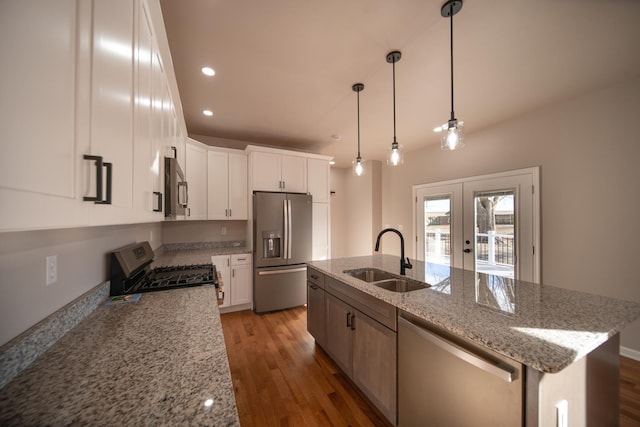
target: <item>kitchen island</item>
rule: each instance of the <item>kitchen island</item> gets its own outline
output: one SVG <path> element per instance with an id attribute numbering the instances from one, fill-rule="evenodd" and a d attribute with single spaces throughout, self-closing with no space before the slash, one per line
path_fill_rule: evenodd
<path id="1" fill-rule="evenodd" d="M 603 402 L 603 412 L 612 412 L 610 406 L 617 405 L 619 334 L 624 327 L 640 316 L 640 304 L 560 288 L 493 276 L 416 261 L 406 272 L 406 277 L 430 284 L 429 288 L 404 293 L 389 291 L 345 273 L 345 271 L 372 268 L 399 274 L 401 258 L 389 255 L 368 256 L 308 262 L 311 268 L 325 275 L 327 282 L 334 280 L 344 287 L 356 289 L 369 297 L 373 297 L 395 308 L 399 314 L 412 316 L 449 334 L 522 364 L 525 380 L 523 406 L 526 417 L 525 425 L 546 425 L 547 420 L 556 418 L 555 405 L 565 398 L 566 389 L 586 389 L 586 396 L 578 396 L 579 403 L 569 402 L 569 411 L 586 412 L 579 409 L 595 400 Z M 612 386 L 616 396 L 610 400 L 606 395 Z M 594 369 L 600 372 L 594 376 Z M 617 414 L 617 406 L 612 410 Z"/>
<path id="2" fill-rule="evenodd" d="M 226 426 L 239 425 L 214 285 L 188 288 L 142 294 L 139 301 L 113 306 L 102 304 L 31 364 L 0 391 L 0 424 L 4 426 L 43 425 L 193 425 Z"/>

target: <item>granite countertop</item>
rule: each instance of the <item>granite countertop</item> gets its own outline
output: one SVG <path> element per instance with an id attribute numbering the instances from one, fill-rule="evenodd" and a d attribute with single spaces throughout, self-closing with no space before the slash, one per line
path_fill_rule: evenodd
<path id="1" fill-rule="evenodd" d="M 216 289 L 212 285 L 143 294 L 138 302 L 109 307 L 105 302 L 72 329 L 0 391 L 0 425 L 24 425 L 184 425 L 235 426 L 239 425 L 234 395 L 216 297 Z M 209 407 L 204 404 L 209 398 L 213 402 Z"/>
<path id="2" fill-rule="evenodd" d="M 388 291 L 345 274 L 344 270 L 372 267 L 399 274 L 400 257 L 388 255 L 369 256 L 308 262 L 308 264 L 330 276 L 391 304 L 424 320 L 547 374 L 558 372 L 592 351 L 640 316 L 640 304 L 544 285 L 521 281 L 417 261 L 413 261 L 413 269 L 406 270 L 406 276 L 431 284 L 431 288 L 404 293 Z"/>

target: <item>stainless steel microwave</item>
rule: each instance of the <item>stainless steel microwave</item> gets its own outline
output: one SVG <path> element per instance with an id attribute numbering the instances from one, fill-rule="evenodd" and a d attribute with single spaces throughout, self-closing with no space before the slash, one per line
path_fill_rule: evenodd
<path id="1" fill-rule="evenodd" d="M 165 217 L 175 218 L 180 215 L 185 215 L 188 207 L 188 185 L 185 179 L 184 175 L 176 158 L 165 157 Z"/>

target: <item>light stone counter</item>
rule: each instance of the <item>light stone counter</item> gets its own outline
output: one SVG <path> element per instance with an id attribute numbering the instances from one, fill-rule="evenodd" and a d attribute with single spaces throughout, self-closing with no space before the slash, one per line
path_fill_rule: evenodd
<path id="1" fill-rule="evenodd" d="M 406 271 L 406 276 L 431 284 L 431 288 L 404 293 L 387 291 L 343 273 L 344 270 L 372 267 L 399 274 L 400 257 L 388 255 L 369 256 L 316 261 L 307 263 L 329 276 L 335 278 L 457 335 L 461 336 L 542 372 L 556 373 L 588 354 L 640 316 L 640 304 L 544 285 L 537 284 L 415 261 L 412 269 Z"/>
<path id="2" fill-rule="evenodd" d="M 95 426 L 118 425 L 186 425 L 235 426 L 239 425 L 234 395 L 214 286 L 203 286 L 143 294 L 139 302 L 113 306 L 102 304 L 31 364 L 0 391 L 0 426 L 43 425 L 91 425 Z M 211 407 L 204 404 L 209 398 L 213 401 Z"/>

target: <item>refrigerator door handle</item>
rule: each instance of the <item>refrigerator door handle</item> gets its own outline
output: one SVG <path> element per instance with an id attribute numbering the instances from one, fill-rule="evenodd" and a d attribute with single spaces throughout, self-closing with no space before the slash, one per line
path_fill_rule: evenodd
<path id="1" fill-rule="evenodd" d="M 258 274 L 260 276 L 272 275 L 289 273 L 302 272 L 306 271 L 306 265 L 305 267 L 295 268 L 293 269 L 275 270 L 259 271 Z"/>
<path id="2" fill-rule="evenodd" d="M 288 251 L 287 258 L 290 259 L 292 258 L 292 231 L 293 227 L 292 220 L 292 207 L 291 200 L 287 199 L 288 209 L 288 214 L 289 218 L 288 221 L 289 227 L 287 235 L 288 241 Z"/>
<path id="3" fill-rule="evenodd" d="M 289 219 L 288 204 L 288 200 L 285 199 L 283 202 L 283 207 L 284 229 L 284 248 L 283 259 L 288 259 L 289 247 L 288 248 L 289 226 Z"/>

